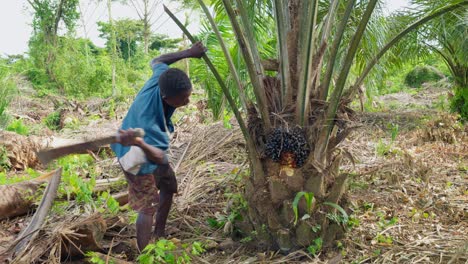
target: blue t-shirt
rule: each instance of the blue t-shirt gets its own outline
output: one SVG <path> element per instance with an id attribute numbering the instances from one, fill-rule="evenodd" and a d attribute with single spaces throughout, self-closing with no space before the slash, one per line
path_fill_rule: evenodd
<path id="1" fill-rule="evenodd" d="M 160 75 L 170 67 L 163 63 L 159 63 L 153 66 L 153 74 L 137 95 L 127 114 L 122 123 L 121 129 L 126 130 L 132 128 L 142 128 L 145 132 L 144 141 L 148 144 L 166 151 L 169 147 L 170 140 L 167 134 L 173 132 L 174 128 L 170 119 L 176 108 L 166 105 L 166 113 L 164 113 L 164 108 L 162 99 L 160 94 L 159 81 Z M 147 159 L 147 163 L 141 166 L 137 175 L 151 174 L 158 166 Z M 130 150 L 130 146 L 124 146 L 120 144 L 112 144 L 111 147 L 119 159 Z M 166 133 L 166 126 L 169 131 Z"/>

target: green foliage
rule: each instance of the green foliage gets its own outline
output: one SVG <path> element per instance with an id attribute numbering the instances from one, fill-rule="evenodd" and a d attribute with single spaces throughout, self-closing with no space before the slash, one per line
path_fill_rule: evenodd
<path id="1" fill-rule="evenodd" d="M 115 215 L 120 212 L 120 206 L 117 200 L 110 195 L 111 194 L 107 192 L 103 192 L 98 196 L 96 206 L 97 204 L 98 210 L 102 213 L 108 212 L 112 215 Z"/>
<path id="2" fill-rule="evenodd" d="M 150 49 L 159 51 L 160 52 L 165 52 L 169 50 L 177 48 L 179 43 L 181 42 L 181 39 L 176 38 L 176 39 L 169 38 L 167 35 L 161 34 L 155 34 L 151 39 L 151 43 L 149 46 Z"/>
<path id="3" fill-rule="evenodd" d="M 112 30 L 114 30 L 117 43 L 118 51 L 122 58 L 127 61 L 136 55 L 137 51 L 137 41 L 141 41 L 143 37 L 144 28 L 142 20 L 123 19 L 113 21 L 113 29 L 110 23 L 101 21 L 97 22 L 100 33 L 101 31 L 100 37 L 107 39 L 107 43 L 106 44 L 109 50 L 111 50 L 110 43 L 111 34 Z"/>
<path id="4" fill-rule="evenodd" d="M 191 252 L 193 255 L 198 256 L 205 252 L 206 251 L 201 243 L 196 241 L 197 242 L 193 242 Z"/>
<path id="5" fill-rule="evenodd" d="M 428 82 L 435 82 L 443 78 L 444 77 L 442 73 L 433 67 L 425 65 L 423 66 L 417 66 L 405 76 L 405 84 L 413 88 L 417 88 L 421 87 L 422 84 Z"/>
<path id="6" fill-rule="evenodd" d="M 60 112 L 58 111 L 54 111 L 46 116 L 43 121 L 44 123 L 49 129 L 54 130 L 59 130 L 60 126 Z"/>
<path id="7" fill-rule="evenodd" d="M 0 172 L 0 185 L 3 185 L 16 183 L 30 180 L 35 178 L 39 176 L 41 174 L 40 173 L 30 168 L 27 168 L 26 171 L 27 174 L 21 175 L 14 175 L 14 177 L 8 177 L 6 173 L 2 172 Z M 2 164 L 1 160 L 0 162 L 0 166 Z"/>
<path id="8" fill-rule="evenodd" d="M 159 240 L 155 243 L 147 245 L 140 256 L 138 258 L 138 263 L 145 264 L 161 263 L 174 264 L 190 264 L 192 259 L 191 256 L 198 256 L 205 252 L 205 250 L 200 242 L 194 242 L 191 247 L 186 244 L 182 244 L 181 247 L 176 246 L 172 241 L 163 239 Z"/>
<path id="9" fill-rule="evenodd" d="M 4 127 L 8 121 L 8 117 L 5 113 L 6 108 L 8 107 L 11 100 L 13 94 L 16 90 L 16 84 L 12 77 L 13 77 L 10 67 L 4 59 L 0 59 L 0 129 Z"/>
<path id="10" fill-rule="evenodd" d="M 393 124 L 389 124 L 391 132 L 391 142 L 394 142 L 395 141 L 397 136 L 398 136 L 399 130 L 399 125 L 397 124 L 395 124 L 391 123 Z"/>
<path id="11" fill-rule="evenodd" d="M 63 168 L 62 175 L 62 180 L 59 189 L 59 193 L 65 194 L 69 197 L 75 194 L 75 199 L 78 203 L 94 205 L 94 200 L 92 196 L 92 191 L 95 185 L 95 174 L 93 166 L 95 160 L 88 154 L 83 154 L 79 155 L 71 155 L 60 158 L 56 161 L 56 165 Z M 89 174 L 91 178 L 86 181 L 79 175 L 85 175 Z"/>
<path id="12" fill-rule="evenodd" d="M 464 122 L 468 121 L 468 87 L 460 87 L 455 89 L 453 98 L 451 98 L 451 109 L 453 112 L 457 112 L 461 115 L 461 120 Z"/>
<path id="13" fill-rule="evenodd" d="M 379 234 L 381 233 L 377 234 L 376 239 L 378 243 L 387 245 L 391 245 L 393 242 L 393 240 L 391 236 L 387 234 Z"/>
<path id="14" fill-rule="evenodd" d="M 306 201 L 308 215 L 310 216 L 312 212 L 311 213 L 312 208 L 312 204 L 314 200 L 314 194 L 311 192 L 304 192 L 302 191 L 297 193 L 293 201 L 292 206 L 294 212 L 295 218 L 294 225 L 296 225 L 298 220 L 298 205 L 301 197 L 304 196 L 304 197 Z"/>
<path id="15" fill-rule="evenodd" d="M 90 263 L 97 264 L 107 264 L 107 262 L 103 260 L 95 252 L 89 251 L 91 252 L 88 252 L 84 255 L 89 259 L 87 259 Z M 113 263 L 112 261 L 108 263 Z"/>
<path id="16" fill-rule="evenodd" d="M 11 167 L 11 165 L 10 161 L 8 157 L 8 153 L 6 148 L 4 146 L 0 146 L 0 171 L 7 170 Z"/>
<path id="17" fill-rule="evenodd" d="M 323 242 L 322 238 L 318 238 L 314 240 L 312 245 L 308 246 L 307 249 L 308 253 L 314 256 L 315 256 L 320 252 L 322 248 Z"/>
<path id="18" fill-rule="evenodd" d="M 23 123 L 22 119 L 15 119 L 7 126 L 6 130 L 9 131 L 11 131 L 21 135 L 25 135 L 25 136 L 29 135 L 29 128 Z"/>
<path id="19" fill-rule="evenodd" d="M 325 202 L 322 204 L 329 206 L 330 206 L 337 210 L 340 214 L 329 213 L 327 214 L 327 218 L 339 224 L 342 224 L 346 226 L 348 223 L 350 218 L 349 217 L 345 210 L 340 206 L 337 204 L 329 202 Z"/>

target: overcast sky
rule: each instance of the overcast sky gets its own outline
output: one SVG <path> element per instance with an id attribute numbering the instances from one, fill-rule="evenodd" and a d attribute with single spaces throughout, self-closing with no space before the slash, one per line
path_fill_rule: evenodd
<path id="1" fill-rule="evenodd" d="M 0 45 L 0 55 L 24 53 L 27 49 L 28 41 L 31 34 L 31 25 L 32 15 L 26 0 L 2 0 L 0 11 L 0 34 L 1 38 Z M 108 17 L 106 1 L 80 0 L 80 8 L 85 21 L 86 34 L 93 42 L 99 46 L 104 46 L 104 40 L 100 38 L 96 22 L 99 21 L 108 21 Z M 171 37 L 180 37 L 182 33 L 172 20 L 163 12 L 162 5 L 158 5 L 154 14 L 152 31 L 169 35 Z M 130 18 L 138 19 L 138 16 L 134 8 L 130 5 L 122 5 L 117 3 L 113 3 L 112 8 L 112 15 L 114 19 L 129 17 Z M 199 26 L 199 14 L 192 14 L 188 11 L 182 10 L 175 15 L 183 22 L 188 14 L 190 23 L 189 28 L 190 32 L 197 33 Z M 388 12 L 407 6 L 408 0 L 385 0 Z M 83 24 L 80 19 L 77 26 L 77 36 L 85 36 Z M 179 10 L 178 6 L 169 0 L 165 0 L 164 3 L 174 12 Z"/>

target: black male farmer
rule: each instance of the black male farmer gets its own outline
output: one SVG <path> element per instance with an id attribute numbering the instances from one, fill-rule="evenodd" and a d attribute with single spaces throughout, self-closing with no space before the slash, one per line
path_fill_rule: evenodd
<path id="1" fill-rule="evenodd" d="M 117 157 L 127 179 L 129 194 L 129 203 L 133 210 L 138 212 L 136 227 L 137 242 L 139 249 L 143 250 L 153 235 L 157 238 L 165 236 L 165 226 L 172 203 L 174 193 L 177 193 L 177 183 L 174 172 L 169 162 L 166 152 L 170 142 L 169 134 L 175 130 L 170 119 L 176 108 L 187 105 L 192 91 L 192 85 L 187 75 L 181 70 L 167 67 L 169 65 L 184 58 L 201 58 L 207 50 L 199 41 L 189 49 L 173 53 L 164 54 L 152 60 L 151 65 L 153 73 L 136 97 L 123 121 L 119 134 L 119 142 L 111 146 Z M 144 138 L 133 137 L 134 133 L 131 128 L 142 128 L 145 132 Z M 152 233 L 153 217 L 156 211 L 155 229 Z"/>

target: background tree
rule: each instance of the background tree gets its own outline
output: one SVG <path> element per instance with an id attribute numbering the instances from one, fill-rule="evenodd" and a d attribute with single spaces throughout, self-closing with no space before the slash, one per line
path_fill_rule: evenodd
<path id="1" fill-rule="evenodd" d="M 137 13 L 143 25 L 143 32 L 144 54 L 148 54 L 151 36 L 152 35 L 151 31 L 151 27 L 154 22 L 152 22 L 154 13 L 157 7 L 161 4 L 162 0 L 152 0 L 154 1 L 146 0 L 130 0 L 131 5 L 133 6 Z"/>
<path id="2" fill-rule="evenodd" d="M 379 51 L 366 53 L 366 37 L 375 36 L 379 31 L 372 32 L 372 22 L 379 19 L 376 13 L 377 0 L 361 1 L 322 1 L 316 0 L 308 1 L 286 0 L 265 1 L 231 0 L 213 1 L 212 6 L 216 14 L 223 13 L 229 20 L 237 41 L 249 81 L 248 87 L 241 80 L 242 71 L 236 68 L 234 62 L 237 58 L 231 55 L 222 34 L 202 0 L 199 2 L 208 18 L 214 33 L 221 47 L 230 72 L 229 77 L 236 81 L 232 87 L 226 85 L 225 79 L 206 56 L 204 58 L 219 84 L 239 124 L 245 138 L 250 162 L 251 175 L 244 180 L 246 205 L 242 219 L 237 225 L 243 236 L 250 236 L 256 245 L 288 251 L 295 248 L 309 246 L 313 240 L 317 247 L 322 246 L 330 247 L 351 223 L 343 207 L 346 203 L 342 199 L 346 189 L 347 174 L 340 173 L 340 161 L 349 154 L 338 146 L 351 131 L 352 110 L 347 107 L 355 93 L 376 64 L 393 45 L 410 32 L 431 19 L 466 5 L 468 1 L 453 1 L 448 5 L 421 16 L 387 42 L 376 43 Z M 270 18 L 275 20 L 278 52 L 275 58 L 267 58 L 261 51 L 266 48 L 258 42 L 259 21 L 265 21 Z M 263 60 L 277 61 L 277 75 L 266 72 Z M 235 89 L 246 99 L 246 108 L 240 108 L 232 95 Z M 166 9 L 191 40 L 196 41 L 181 23 Z M 363 54 L 369 54 L 370 60 L 362 60 Z M 248 96 L 249 91 L 253 91 L 253 97 Z M 358 78 L 353 83 L 353 74 Z"/>
<path id="3" fill-rule="evenodd" d="M 33 29 L 33 35 L 29 43 L 31 56 L 33 57 L 36 68 L 41 68 L 45 69 L 47 75 L 50 80 L 55 81 L 56 77 L 51 67 L 54 63 L 55 59 L 55 53 L 57 46 L 59 28 L 61 21 L 65 26 L 66 30 L 73 31 L 80 14 L 77 12 L 78 0 L 28 0 L 29 5 L 33 11 L 33 21 L 32 25 Z"/>
<path id="4" fill-rule="evenodd" d="M 452 99 L 452 106 L 453 110 L 459 112 L 464 120 L 468 118 L 468 18 L 468 11 L 465 9 L 457 9 L 443 16 L 435 18 L 410 34 L 408 38 L 398 46 L 399 53 L 403 54 L 402 58 L 415 60 L 434 55 L 439 56 L 444 62 L 449 70 L 454 86 L 454 91 L 455 95 Z M 413 18 L 418 14 L 439 8 L 451 3 L 447 0 L 441 1 L 414 0 L 410 2 L 420 10 L 417 14 L 406 12 L 398 14 L 393 20 L 400 21 L 400 24 Z"/>
<path id="5" fill-rule="evenodd" d="M 115 40 L 118 45 L 118 50 L 116 51 L 120 56 L 126 60 L 130 60 L 132 56 L 136 55 L 137 49 L 137 42 L 143 40 L 144 31 L 144 27 L 142 22 L 137 20 L 127 19 L 121 19 L 113 22 L 113 24 L 108 23 L 104 22 L 98 22 L 99 31 L 101 32 L 100 37 L 107 39 L 106 45 L 108 46 L 108 49 L 112 49 L 111 45 L 112 41 L 112 31 L 115 35 Z"/>

